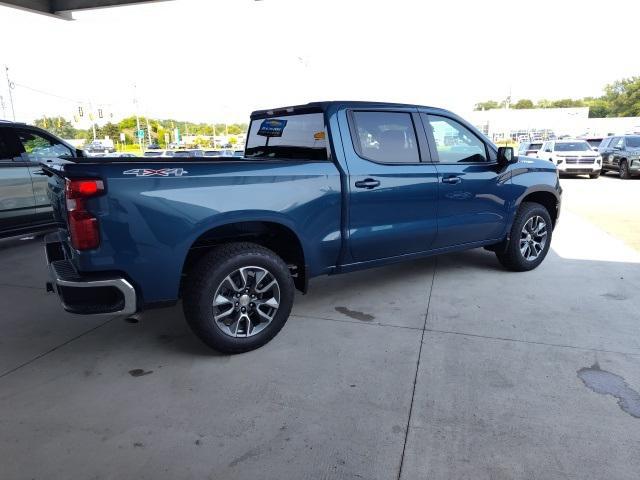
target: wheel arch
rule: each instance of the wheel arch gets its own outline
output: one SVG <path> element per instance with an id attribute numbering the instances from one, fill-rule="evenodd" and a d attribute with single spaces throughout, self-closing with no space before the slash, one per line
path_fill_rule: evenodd
<path id="1" fill-rule="evenodd" d="M 534 202 L 540 204 L 546 208 L 552 220 L 554 228 L 558 218 L 560 206 L 560 198 L 556 192 L 552 189 L 543 189 L 540 188 L 536 189 L 529 189 L 518 199 L 515 205 L 515 212 L 523 202 Z"/>
<path id="2" fill-rule="evenodd" d="M 296 288 L 306 294 L 308 282 L 308 274 L 305 260 L 306 258 L 303 242 L 295 232 L 293 227 L 285 222 L 272 219 L 262 219 L 254 218 L 250 220 L 241 220 L 229 221 L 205 228 L 193 239 L 182 262 L 181 279 L 181 286 L 191 270 L 201 257 L 214 248 L 220 245 L 239 241 L 255 243 L 270 249 L 284 260 L 290 268 Z"/>

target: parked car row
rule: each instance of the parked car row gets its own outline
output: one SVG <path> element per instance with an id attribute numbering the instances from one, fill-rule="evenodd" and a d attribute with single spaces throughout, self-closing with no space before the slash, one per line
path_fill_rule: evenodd
<path id="1" fill-rule="evenodd" d="M 570 175 L 588 174 L 590 178 L 594 179 L 610 171 L 617 172 L 620 178 L 627 179 L 633 176 L 640 176 L 640 135 L 618 135 L 604 138 L 574 139 L 567 139 L 538 142 L 527 141 L 519 143 L 518 154 L 548 160 L 554 163 L 561 174 Z"/>
<path id="2" fill-rule="evenodd" d="M 244 150 L 240 150 L 222 149 L 223 150 L 209 149 L 203 150 L 199 149 L 159 150 L 154 149 L 154 150 L 149 149 L 143 153 L 144 157 L 220 157 L 242 157 L 244 154 Z"/>

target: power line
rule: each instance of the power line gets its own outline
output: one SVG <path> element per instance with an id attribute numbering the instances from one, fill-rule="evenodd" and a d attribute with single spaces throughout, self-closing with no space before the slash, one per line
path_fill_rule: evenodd
<path id="1" fill-rule="evenodd" d="M 55 94 L 38 89 L 19 83 L 14 83 L 14 85 L 34 92 L 53 97 L 69 101 L 75 103 L 79 103 L 83 104 L 87 102 Z"/>

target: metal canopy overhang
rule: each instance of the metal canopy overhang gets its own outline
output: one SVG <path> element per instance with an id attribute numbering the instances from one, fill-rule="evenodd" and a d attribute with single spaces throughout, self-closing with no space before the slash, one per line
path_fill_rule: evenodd
<path id="1" fill-rule="evenodd" d="M 0 5 L 46 15 L 61 19 L 69 20 L 73 20 L 72 13 L 74 11 L 138 4 L 152 3 L 169 0 L 20 0 L 1 0 Z"/>

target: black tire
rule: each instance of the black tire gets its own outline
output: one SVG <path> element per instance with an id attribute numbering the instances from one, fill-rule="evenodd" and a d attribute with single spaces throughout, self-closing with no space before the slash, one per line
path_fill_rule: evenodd
<path id="1" fill-rule="evenodd" d="M 497 258 L 504 267 L 513 271 L 528 271 L 533 269 L 540 265 L 546 256 L 550 247 L 552 236 L 552 223 L 550 215 L 546 208 L 542 205 L 534 202 L 523 202 L 517 212 L 510 231 L 509 241 L 503 252 L 496 252 Z M 528 221 L 536 216 L 541 217 L 547 226 L 546 243 L 536 259 L 532 260 L 526 259 L 520 249 L 521 232 Z"/>
<path id="2" fill-rule="evenodd" d="M 192 330 L 205 344 L 222 353 L 242 353 L 258 348 L 267 343 L 280 331 L 289 317 L 294 300 L 295 288 L 289 269 L 283 260 L 271 250 L 253 243 L 244 242 L 221 245 L 203 257 L 188 275 L 185 284 L 183 299 L 183 309 L 187 322 Z M 272 320 L 264 329 L 252 336 L 234 337 L 224 332 L 214 319 L 214 296 L 225 278 L 240 268 L 254 266 L 267 270 L 275 279 L 279 287 L 279 305 Z"/>
<path id="3" fill-rule="evenodd" d="M 601 172 L 597 172 L 589 174 L 589 178 L 592 179 L 596 179 L 600 177 Z"/>
<path id="4" fill-rule="evenodd" d="M 622 160 L 620 161 L 619 172 L 619 177 L 622 179 L 629 179 L 631 175 L 630 174 L 629 168 L 627 160 Z"/>

